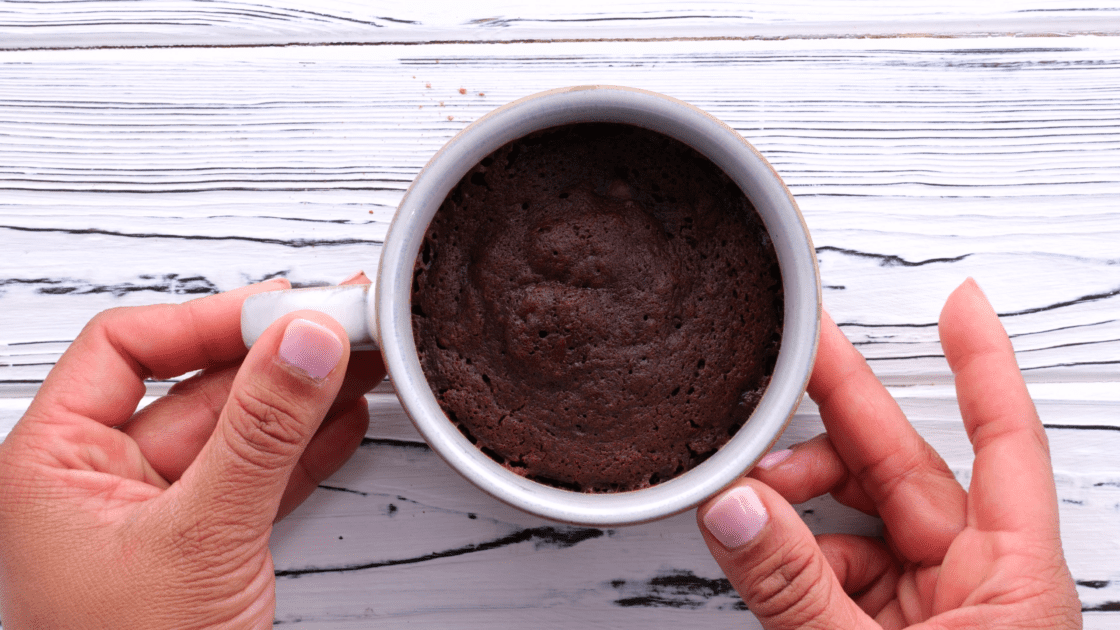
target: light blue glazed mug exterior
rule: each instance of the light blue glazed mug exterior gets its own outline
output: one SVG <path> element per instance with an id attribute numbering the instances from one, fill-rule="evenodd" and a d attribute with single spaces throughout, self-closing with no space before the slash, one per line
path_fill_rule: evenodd
<path id="1" fill-rule="evenodd" d="M 803 218 L 791 194 L 769 162 L 732 128 L 690 104 L 653 92 L 619 86 L 578 86 L 537 93 L 496 109 L 465 128 L 436 153 L 408 189 L 391 223 L 372 286 L 331 287 L 260 294 L 247 301 L 242 314 L 243 335 L 248 346 L 271 322 L 287 312 L 307 308 L 328 312 L 347 328 L 353 348 L 380 349 L 400 402 L 424 440 L 455 470 L 489 495 L 524 511 L 553 520 L 587 526 L 608 527 L 652 521 L 691 509 L 738 479 L 770 450 L 798 408 L 814 363 L 820 332 L 821 294 L 816 254 Z M 784 290 L 784 320 L 780 351 L 770 383 L 750 419 L 718 452 L 696 467 L 672 479 L 642 490 L 600 494 L 580 493 L 540 484 L 506 469 L 476 448 L 443 413 L 422 372 L 413 336 L 410 297 L 413 268 L 427 227 L 449 192 L 474 165 L 504 144 L 545 128 L 581 122 L 627 123 L 673 137 L 703 154 L 738 184 L 761 216 L 777 254 Z"/>

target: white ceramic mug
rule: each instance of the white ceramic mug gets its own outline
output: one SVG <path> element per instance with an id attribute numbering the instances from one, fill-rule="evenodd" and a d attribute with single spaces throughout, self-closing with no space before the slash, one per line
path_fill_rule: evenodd
<path id="1" fill-rule="evenodd" d="M 354 349 L 379 349 L 403 407 L 424 439 L 449 465 L 488 494 L 525 511 L 557 521 L 590 526 L 613 526 L 651 521 L 693 508 L 743 475 L 772 447 L 796 410 L 811 373 L 819 336 L 821 303 L 816 254 L 803 219 L 791 194 L 769 163 L 732 128 L 691 105 L 663 95 L 637 89 L 611 86 L 581 86 L 548 91 L 515 101 L 484 116 L 457 134 L 430 160 L 407 191 L 388 231 L 373 284 L 293 290 L 254 295 L 246 301 L 242 314 L 242 332 L 248 346 L 277 318 L 294 310 L 311 309 L 329 313 L 347 329 Z M 698 466 L 662 483 L 641 490 L 604 494 L 582 493 L 544 485 L 511 472 L 480 451 L 444 415 L 421 370 L 413 336 L 410 297 L 414 265 L 427 227 L 448 194 L 474 165 L 505 144 L 544 128 L 583 122 L 626 123 L 651 130 L 681 141 L 704 155 L 739 185 L 760 215 L 775 247 L 784 289 L 784 324 L 779 354 L 770 383 L 749 420 L 720 450 Z"/>

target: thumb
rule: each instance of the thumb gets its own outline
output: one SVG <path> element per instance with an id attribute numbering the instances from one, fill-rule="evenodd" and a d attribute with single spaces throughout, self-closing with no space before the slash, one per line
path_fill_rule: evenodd
<path id="1" fill-rule="evenodd" d="M 269 531 L 294 467 L 334 401 L 344 377 L 349 354 L 347 336 L 338 323 L 322 313 L 303 311 L 285 316 L 270 326 L 251 348 L 238 371 L 213 433 L 178 483 L 179 501 L 188 505 L 179 513 L 192 516 L 210 532 L 219 527 L 235 537 L 257 538 Z"/>
<path id="2" fill-rule="evenodd" d="M 876 624 L 847 596 L 812 534 L 789 503 L 775 491 L 757 480 L 743 479 L 734 486 L 701 506 L 697 514 L 699 525 L 710 551 L 747 606 L 766 630 L 812 628 L 879 628 Z"/>

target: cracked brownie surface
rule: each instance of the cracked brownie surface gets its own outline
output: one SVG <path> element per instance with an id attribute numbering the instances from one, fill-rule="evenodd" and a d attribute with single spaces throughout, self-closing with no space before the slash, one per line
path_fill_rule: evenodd
<path id="1" fill-rule="evenodd" d="M 412 323 L 423 370 L 446 415 L 486 454 L 513 471 L 551 485 L 590 493 L 640 489 L 674 477 L 710 457 L 748 419 L 769 380 L 780 345 L 783 299 L 778 262 L 760 219 L 740 189 L 711 162 L 683 143 L 644 129 L 618 124 L 577 124 L 545 130 L 506 145 L 477 164 L 450 193 L 428 229 L 413 272 Z"/>

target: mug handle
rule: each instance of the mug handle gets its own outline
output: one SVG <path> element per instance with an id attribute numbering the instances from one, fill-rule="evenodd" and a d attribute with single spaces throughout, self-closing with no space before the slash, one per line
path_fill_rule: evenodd
<path id="1" fill-rule="evenodd" d="M 246 347 L 250 347 L 271 324 L 284 315 L 299 310 L 315 310 L 329 315 L 341 324 L 347 333 L 352 351 L 379 350 L 380 344 L 374 332 L 376 325 L 373 284 L 354 284 L 350 285 L 315 287 L 267 292 L 252 295 L 244 301 L 241 313 L 241 332 Z"/>

